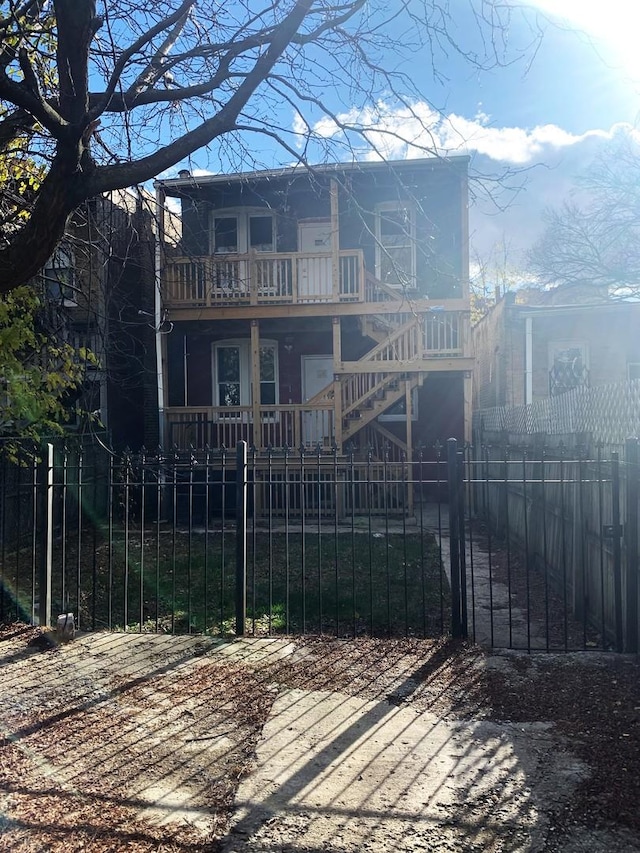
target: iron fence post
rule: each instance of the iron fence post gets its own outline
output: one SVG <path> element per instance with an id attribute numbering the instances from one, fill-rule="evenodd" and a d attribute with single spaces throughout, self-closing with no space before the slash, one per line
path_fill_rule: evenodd
<path id="1" fill-rule="evenodd" d="M 454 437 L 447 440 L 447 460 L 449 527 L 450 549 L 451 615 L 452 637 L 457 638 L 462 637 L 462 619 L 460 589 L 460 539 L 459 514 L 460 504 L 457 447 L 457 441 Z"/>
<path id="2" fill-rule="evenodd" d="M 638 649 L 638 518 L 639 506 L 639 447 L 637 438 L 630 438 L 626 440 L 625 455 L 626 464 L 625 468 L 626 514 L 624 527 L 625 555 L 625 579 L 626 613 L 625 652 L 637 653 Z"/>
<path id="3" fill-rule="evenodd" d="M 247 554 L 247 472 L 248 468 L 247 455 L 247 442 L 242 440 L 237 443 L 236 458 L 236 588 L 235 593 L 236 615 L 236 636 L 244 636 L 245 632 L 246 606 Z"/>
<path id="4" fill-rule="evenodd" d="M 43 475 L 42 482 L 43 510 L 41 522 L 42 526 L 42 546 L 39 577 L 39 626 L 50 626 L 52 622 L 52 568 L 53 546 L 53 496 L 54 474 L 54 447 L 50 443 L 45 446 L 45 455 L 41 468 Z"/>
<path id="5" fill-rule="evenodd" d="M 612 528 L 614 605 L 615 627 L 615 643 L 617 652 L 622 652 L 624 647 L 623 638 L 622 578 L 621 563 L 620 507 L 620 482 L 619 455 L 614 451 L 611 455 L 612 481 Z"/>
<path id="6" fill-rule="evenodd" d="M 468 635 L 467 585 L 466 537 L 465 530 L 466 509 L 465 500 L 465 485 L 464 481 L 465 469 L 465 456 L 464 451 L 457 452 L 458 463 L 457 467 L 458 513 L 459 535 L 458 541 L 459 557 L 459 568 L 460 574 L 459 578 L 460 596 L 460 637 L 466 639 Z"/>

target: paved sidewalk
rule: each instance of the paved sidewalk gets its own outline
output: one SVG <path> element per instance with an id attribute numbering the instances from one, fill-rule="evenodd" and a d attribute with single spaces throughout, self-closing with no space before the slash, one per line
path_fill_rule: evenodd
<path id="1" fill-rule="evenodd" d="M 557 806 L 559 790 L 568 798 L 585 768 L 562 750 L 546 724 L 506 724 L 449 720 L 389 701 L 373 702 L 334 693 L 288 689 L 279 693 L 258 745 L 256 770 L 240 784 L 231 831 L 223 847 L 225 853 L 348 851 L 479 851 L 541 851 L 548 833 L 547 801 L 551 795 Z"/>

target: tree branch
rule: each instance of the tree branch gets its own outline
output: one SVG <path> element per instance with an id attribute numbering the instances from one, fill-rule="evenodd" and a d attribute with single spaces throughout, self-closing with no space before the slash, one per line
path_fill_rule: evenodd
<path id="1" fill-rule="evenodd" d="M 173 165 L 221 135 L 233 130 L 239 114 L 262 81 L 266 78 L 304 19 L 313 0 L 298 0 L 293 9 L 279 26 L 266 52 L 257 59 L 253 67 L 246 75 L 243 81 L 218 113 L 181 137 L 150 155 L 135 162 L 105 166 L 97 169 L 90 179 L 90 195 L 97 194 L 109 188 L 122 188 L 137 183 L 142 183 Z"/>

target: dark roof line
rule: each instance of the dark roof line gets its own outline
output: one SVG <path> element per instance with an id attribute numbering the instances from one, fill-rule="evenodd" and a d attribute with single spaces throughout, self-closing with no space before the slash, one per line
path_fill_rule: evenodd
<path id="1" fill-rule="evenodd" d="M 469 163 L 470 158 L 466 155 L 455 155 L 446 157 L 434 157 L 387 161 L 354 161 L 347 163 L 323 164 L 315 165 L 297 164 L 291 167 L 225 174 L 221 173 L 163 179 L 157 179 L 154 184 L 167 189 L 198 186 L 213 183 L 229 183 L 267 180 L 290 177 L 307 174 L 336 174 L 342 172 L 397 170 L 407 170 L 413 168 L 429 168 L 462 167 Z"/>

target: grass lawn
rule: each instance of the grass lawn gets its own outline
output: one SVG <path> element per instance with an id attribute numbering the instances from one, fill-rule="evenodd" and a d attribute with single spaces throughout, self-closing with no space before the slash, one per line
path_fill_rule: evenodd
<path id="1" fill-rule="evenodd" d="M 438 636 L 449 628 L 450 597 L 447 578 L 441 569 L 438 549 L 431 534 L 334 533 L 316 529 L 312 532 L 270 533 L 249 531 L 247 561 L 247 632 L 256 634 L 283 633 L 327 633 L 339 636 L 370 635 Z M 236 541 L 233 530 L 188 534 L 160 529 L 156 532 L 130 530 L 126 540 L 122 532 L 114 533 L 111 548 L 106 540 L 92 543 L 84 536 L 80 560 L 73 547 L 66 547 L 65 605 L 62 596 L 62 573 L 59 549 L 56 554 L 53 589 L 54 615 L 67 609 L 80 614 L 80 627 L 112 627 L 131 630 L 230 634 L 235 630 Z"/>

